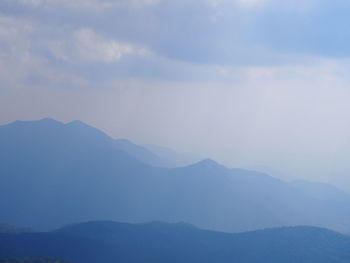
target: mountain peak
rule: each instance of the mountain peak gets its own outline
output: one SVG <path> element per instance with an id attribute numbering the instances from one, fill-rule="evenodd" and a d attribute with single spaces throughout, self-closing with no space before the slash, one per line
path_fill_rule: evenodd
<path id="1" fill-rule="evenodd" d="M 91 125 L 86 123 L 79 120 L 73 120 L 73 121 L 66 123 L 66 127 L 70 129 L 85 135 L 85 136 L 89 135 L 90 136 L 98 136 L 95 138 L 100 138 L 101 140 L 102 136 L 104 139 L 112 140 L 106 133 L 101 130 L 98 129 Z M 93 137 L 89 138 L 92 139 L 92 138 Z"/>
<path id="2" fill-rule="evenodd" d="M 191 166 L 198 167 L 199 167 L 203 169 L 219 169 L 226 168 L 226 167 L 211 159 L 207 158 Z"/>
<path id="3" fill-rule="evenodd" d="M 204 159 L 198 162 L 197 165 L 213 166 L 223 166 L 221 165 L 212 159 L 208 158 L 206 159 Z"/>
<path id="4" fill-rule="evenodd" d="M 157 221 L 153 221 L 139 224 L 139 225 L 146 226 L 164 227 L 168 228 L 172 228 L 177 227 L 175 228 L 181 227 L 186 228 L 197 229 L 197 227 L 189 223 L 181 221 L 180 222 L 172 223 L 163 221 L 159 221 L 155 220 Z"/>
<path id="5" fill-rule="evenodd" d="M 42 118 L 44 119 L 36 120 L 24 120 L 26 121 L 21 120 L 17 120 L 13 122 L 6 125 L 2 125 L 4 128 L 5 126 L 10 127 L 24 126 L 27 127 L 35 127 L 39 126 L 44 127 L 58 126 L 63 125 L 63 123 L 51 118 Z"/>
<path id="6" fill-rule="evenodd" d="M 60 122 L 52 118 L 46 117 L 47 118 L 43 118 L 37 121 L 39 122 L 54 123 L 60 123 Z"/>
<path id="7" fill-rule="evenodd" d="M 108 136 L 105 133 L 98 129 L 94 127 L 79 120 L 76 120 L 66 123 L 66 126 L 69 127 L 74 128 L 80 130 L 84 130 L 86 132 L 88 131 L 93 132 L 97 134 L 103 134 L 104 136 Z"/>
<path id="8" fill-rule="evenodd" d="M 66 125 L 71 126 L 90 126 L 85 123 L 79 120 L 74 120 L 72 121 L 67 123 Z"/>

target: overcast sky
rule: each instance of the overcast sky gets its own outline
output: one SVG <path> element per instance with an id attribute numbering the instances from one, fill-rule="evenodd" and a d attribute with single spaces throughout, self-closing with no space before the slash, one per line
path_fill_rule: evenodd
<path id="1" fill-rule="evenodd" d="M 171 147 L 180 151 L 211 157 L 230 167 L 246 167 L 271 170 L 284 179 L 297 178 L 333 182 L 350 190 L 350 77 L 349 73 L 350 41 L 350 1 L 340 0 L 104 0 L 0 0 L 0 125 L 16 120 L 28 120 L 51 117 L 64 122 L 79 119 L 101 129 L 116 138 L 127 138 L 139 143 L 151 143 Z"/>

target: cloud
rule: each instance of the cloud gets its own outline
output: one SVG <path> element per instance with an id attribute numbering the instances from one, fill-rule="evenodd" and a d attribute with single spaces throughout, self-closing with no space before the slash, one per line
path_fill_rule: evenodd
<path id="1" fill-rule="evenodd" d="M 239 0 L 239 2 L 246 5 L 251 6 L 258 4 L 262 2 L 262 0 Z"/>
<path id="2" fill-rule="evenodd" d="M 348 171 L 350 121 L 348 117 L 349 79 L 348 74 L 350 50 L 349 44 L 347 5 L 343 2 L 336 0 L 330 4 L 323 0 L 302 5 L 302 1 L 285 1 L 269 0 L 249 4 L 223 0 L 215 7 L 207 1 L 189 0 L 149 2 L 105 1 L 27 1 L 18 6 L 12 1 L 0 2 L 0 104 L 2 114 L 0 122 L 16 119 L 34 119 L 47 116 L 68 120 L 81 119 L 107 130 L 116 137 L 128 137 L 137 141 L 163 144 L 185 151 L 200 152 L 214 157 L 230 166 L 265 165 L 296 174 L 311 174 L 331 180 L 331 175 L 339 178 Z M 102 7 L 95 12 L 94 5 Z M 338 167 L 334 174 L 331 167 Z"/>
<path id="3" fill-rule="evenodd" d="M 346 28 L 349 18 L 345 10 L 349 9 L 349 4 L 341 0 L 335 0 L 331 2 L 324 0 L 282 0 L 179 0 L 175 1 L 165 0 L 79 0 L 75 1 L 61 0 L 2 0 L 0 4 L 0 10 L 9 15 L 26 17 L 44 25 L 60 30 L 64 27 L 69 27 L 72 32 L 86 27 L 107 39 L 115 40 L 119 43 L 125 43 L 139 47 L 144 47 L 153 53 L 172 60 L 180 60 L 192 63 L 230 65 L 264 65 L 299 63 L 303 57 L 346 57 L 350 56 L 350 49 L 348 43 L 350 38 Z"/>
<path id="4" fill-rule="evenodd" d="M 29 21 L 18 19 L 8 16 L 0 16 L 0 40 L 2 43 L 2 47 L 4 47 L 4 43 L 8 43 L 20 45 L 25 43 L 18 42 L 16 43 L 16 39 L 23 35 L 27 35 L 33 31 L 34 29 L 33 25 Z M 16 48 L 16 45 L 11 47 L 12 48 Z"/>
<path id="5" fill-rule="evenodd" d="M 138 48 L 132 45 L 103 37 L 92 30 L 87 28 L 79 29 L 72 33 L 71 37 L 63 40 L 48 41 L 49 48 L 55 57 L 71 62 L 85 62 L 92 63 L 97 62 L 110 63 L 118 61 L 125 56 L 133 54 L 135 55 L 146 56 L 152 54 L 146 48 Z"/>
<path id="6" fill-rule="evenodd" d="M 38 26 L 34 23 L 26 19 L 16 18 L 5 16 L 0 16 L 0 77 L 1 81 L 0 83 L 2 91 L 11 91 L 11 93 L 17 93 L 20 97 L 23 90 L 29 90 L 34 86 L 46 85 L 52 88 L 56 87 L 73 86 L 88 86 L 84 79 L 80 76 L 76 75 L 72 72 L 63 71 L 55 67 L 50 60 L 35 51 L 41 49 L 43 40 L 38 31 Z"/>
<path id="7" fill-rule="evenodd" d="M 146 48 L 115 39 L 96 32 L 90 28 L 75 29 L 70 27 L 55 27 L 26 19 L 2 16 L 0 28 L 0 48 L 1 83 L 3 87 L 25 86 L 29 87 L 46 85 L 52 88 L 97 87 L 101 89 L 110 87 L 110 83 L 118 79 L 133 78 L 137 79 L 177 81 L 181 82 L 230 80 L 234 79 L 236 75 L 222 77 L 216 66 L 208 66 L 200 64 L 194 64 L 179 60 L 174 60 L 155 54 Z"/>
<path id="8" fill-rule="evenodd" d="M 264 3 L 269 0 L 208 0 L 211 5 L 215 7 L 218 7 L 223 4 L 238 4 L 242 5 L 246 7 L 252 7 L 258 5 L 262 3 Z"/>
<path id="9" fill-rule="evenodd" d="M 37 8 L 62 8 L 75 9 L 79 10 L 80 9 L 92 11 L 102 11 L 114 8 L 127 7 L 125 6 L 139 7 L 152 5 L 157 4 L 160 0 L 77 0 L 73 1 L 67 0 L 10 0 L 16 2 L 20 5 Z"/>
<path id="10" fill-rule="evenodd" d="M 29 64 L 33 67 L 37 64 L 30 51 L 31 46 L 31 42 L 29 39 L 29 35 L 34 31 L 34 27 L 31 23 L 27 21 L 6 16 L 0 16 L 0 71 L 3 88 L 16 84 L 26 73 L 26 69 Z M 29 70 L 32 67 L 28 67 Z"/>

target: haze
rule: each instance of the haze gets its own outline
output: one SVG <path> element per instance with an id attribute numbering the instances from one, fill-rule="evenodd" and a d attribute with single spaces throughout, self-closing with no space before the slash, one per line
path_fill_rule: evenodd
<path id="1" fill-rule="evenodd" d="M 350 152 L 349 81 L 348 73 L 350 49 L 348 28 L 350 3 L 344 1 L 278 0 L 179 0 L 175 1 L 163 0 L 78 0 L 1 0 L 0 6 L 0 125 L 17 120 L 30 120 L 49 117 L 66 122 L 78 119 L 105 131 L 114 138 L 127 138 L 139 144 L 149 143 L 170 147 L 179 151 L 212 158 L 230 167 L 243 167 L 269 171 L 273 175 L 287 180 L 297 178 L 333 183 L 350 190 L 348 157 Z"/>

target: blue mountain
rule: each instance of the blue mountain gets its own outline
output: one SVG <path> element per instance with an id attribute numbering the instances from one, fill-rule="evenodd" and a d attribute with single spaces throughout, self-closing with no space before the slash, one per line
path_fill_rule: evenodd
<path id="1" fill-rule="evenodd" d="M 350 211 L 348 203 L 337 200 L 319 200 L 288 183 L 259 172 L 237 169 L 229 169 L 209 159 L 188 166 L 177 168 L 161 168 L 152 166 L 141 161 L 129 152 L 117 147 L 114 139 L 95 128 L 78 121 L 65 124 L 51 119 L 44 119 L 39 121 L 19 121 L 0 127 L 0 210 L 0 222 L 26 226 L 36 229 L 48 229 L 65 224 L 90 220 L 113 220 L 136 223 L 157 220 L 169 222 L 187 222 L 206 229 L 235 232 L 282 226 L 309 225 L 328 228 L 344 232 L 350 232 Z"/>
<path id="2" fill-rule="evenodd" d="M 305 226 L 268 229 L 244 233 L 232 234 L 202 230 L 187 224 L 173 224 L 157 222 L 141 224 L 129 224 L 104 221 L 96 222 L 80 223 L 61 228 L 53 232 L 39 233 L 7 234 L 0 234 L 0 258 L 36 258 L 41 257 L 62 258 L 79 263 L 112 262 L 128 262 L 137 263 L 156 262 L 179 263 L 195 263 L 199 262 L 212 263 L 229 263 L 233 262 L 246 263 L 258 263 L 262 262 L 277 263 L 348 263 L 350 256 L 350 239 L 344 235 L 325 229 Z"/>
<path id="3" fill-rule="evenodd" d="M 197 156 L 194 156 L 187 154 L 180 153 L 172 149 L 152 144 L 144 144 L 146 145 L 142 145 L 142 147 L 150 151 L 158 156 L 160 156 L 165 164 L 164 166 L 171 168 L 187 166 L 197 162 L 201 160 L 201 158 Z"/>
<path id="4" fill-rule="evenodd" d="M 331 184 L 315 182 L 312 182 L 304 180 L 295 180 L 289 183 L 299 190 L 312 196 L 317 199 L 324 200 L 334 200 L 346 202 L 350 203 L 350 194 L 346 192 Z"/>
<path id="5" fill-rule="evenodd" d="M 176 166 L 171 160 L 163 158 L 161 155 L 156 154 L 150 150 L 142 146 L 135 144 L 129 140 L 125 139 L 116 139 L 114 143 L 116 148 L 134 157 L 140 161 L 146 164 L 157 167 L 171 167 Z"/>

